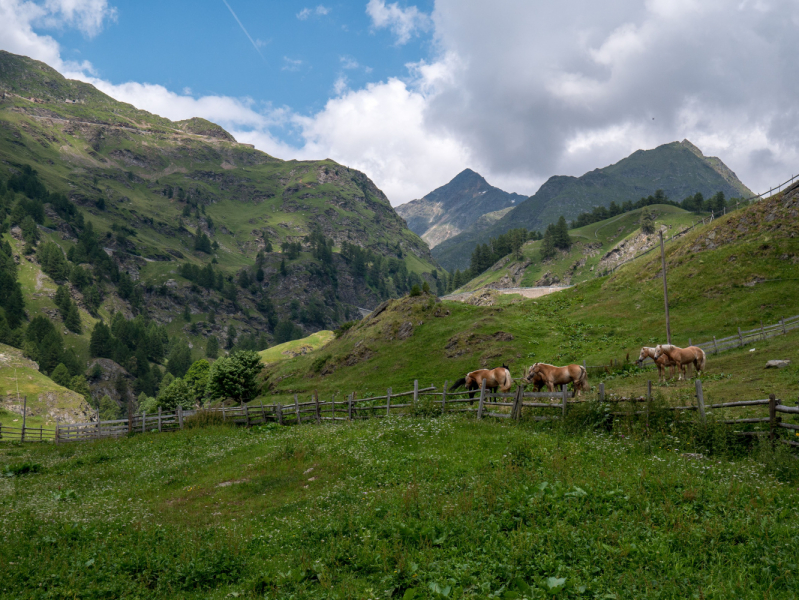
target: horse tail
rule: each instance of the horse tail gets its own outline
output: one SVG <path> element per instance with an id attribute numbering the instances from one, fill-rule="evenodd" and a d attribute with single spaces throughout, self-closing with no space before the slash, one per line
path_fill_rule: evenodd
<path id="1" fill-rule="evenodd" d="M 706 363 L 706 355 L 704 351 L 700 348 L 698 348 L 699 352 L 699 356 L 697 358 L 697 371 L 704 371 Z"/>
<path id="2" fill-rule="evenodd" d="M 587 382 L 587 372 L 586 368 L 580 365 L 580 375 L 578 380 L 579 388 L 588 391 Z"/>
<path id="3" fill-rule="evenodd" d="M 463 378 L 459 378 L 461 379 L 456 380 L 453 385 L 449 388 L 451 390 L 450 391 L 458 388 L 465 385 L 467 379 Z"/>

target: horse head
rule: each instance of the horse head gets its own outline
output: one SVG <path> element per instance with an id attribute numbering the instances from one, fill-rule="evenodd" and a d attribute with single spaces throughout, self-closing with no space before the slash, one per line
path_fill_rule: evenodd
<path id="1" fill-rule="evenodd" d="M 639 356 L 638 360 L 636 361 L 636 365 L 640 367 L 642 364 L 644 359 L 645 359 L 650 355 L 649 351 L 652 349 L 647 347 L 642 347 Z"/>
<path id="2" fill-rule="evenodd" d="M 656 360 L 665 353 L 663 345 L 659 344 L 655 347 L 653 358 L 654 359 Z"/>

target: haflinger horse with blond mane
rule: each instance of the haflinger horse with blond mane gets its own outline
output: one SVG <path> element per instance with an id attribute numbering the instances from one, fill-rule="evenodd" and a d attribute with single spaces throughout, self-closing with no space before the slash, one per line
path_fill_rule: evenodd
<path id="1" fill-rule="evenodd" d="M 669 360 L 679 367 L 681 372 L 679 379 L 686 380 L 686 370 L 685 365 L 689 364 L 693 364 L 697 372 L 704 370 L 706 363 L 706 356 L 704 351 L 700 348 L 696 346 L 690 346 L 686 348 L 682 348 L 672 345 L 656 345 L 654 360 L 658 360 L 661 356 L 667 356 Z"/>
<path id="2" fill-rule="evenodd" d="M 490 369 L 480 369 L 467 373 L 465 377 L 459 379 L 448 389 L 453 390 L 465 385 L 467 389 L 470 393 L 468 398 L 473 399 L 476 391 L 482 387 L 483 380 L 486 382 L 486 388 L 494 393 L 499 389 L 502 393 L 509 392 L 513 383 L 507 364 L 501 367 Z"/>
<path id="3" fill-rule="evenodd" d="M 652 358 L 659 371 L 659 379 L 662 380 L 665 378 L 665 372 L 667 367 L 670 367 L 671 377 L 674 377 L 675 365 L 676 365 L 665 353 L 656 358 L 655 359 L 656 347 L 642 347 L 636 364 L 640 367 L 646 358 Z"/>
<path id="4" fill-rule="evenodd" d="M 539 390 L 545 384 L 550 392 L 555 391 L 555 386 L 565 385 L 572 383 L 576 396 L 583 390 L 588 391 L 587 372 L 584 366 L 575 364 L 559 367 L 543 363 L 536 363 L 528 369 L 527 375 L 522 379 L 527 383 L 533 383 L 535 389 Z"/>

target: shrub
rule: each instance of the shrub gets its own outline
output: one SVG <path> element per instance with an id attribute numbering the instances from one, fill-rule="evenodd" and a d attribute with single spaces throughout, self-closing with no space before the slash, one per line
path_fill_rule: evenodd
<path id="1" fill-rule="evenodd" d="M 225 426 L 231 425 L 234 421 L 225 421 L 220 413 L 215 411 L 199 410 L 194 414 L 185 418 L 184 419 L 184 429 L 196 429 L 208 427 Z"/>

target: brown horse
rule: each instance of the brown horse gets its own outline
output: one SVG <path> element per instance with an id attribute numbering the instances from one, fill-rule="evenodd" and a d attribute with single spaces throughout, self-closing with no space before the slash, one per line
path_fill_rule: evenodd
<path id="1" fill-rule="evenodd" d="M 704 370 L 706 363 L 706 356 L 704 352 L 701 348 L 694 346 L 690 346 L 686 348 L 682 348 L 672 345 L 657 345 L 655 351 L 655 360 L 663 356 L 667 356 L 671 362 L 679 366 L 681 373 L 679 379 L 686 379 L 686 372 L 685 365 L 689 364 L 693 364 L 697 372 Z"/>
<path id="2" fill-rule="evenodd" d="M 652 358 L 659 371 L 659 379 L 662 380 L 665 378 L 665 371 L 668 366 L 670 369 L 671 377 L 673 377 L 676 363 L 672 362 L 666 354 L 662 354 L 659 358 L 655 359 L 656 348 L 652 347 L 642 347 L 636 364 L 640 367 L 646 358 Z"/>
<path id="3" fill-rule="evenodd" d="M 475 390 L 479 390 L 482 386 L 484 379 L 486 383 L 486 388 L 496 393 L 497 389 L 504 393 L 509 391 L 513 383 L 508 366 L 504 366 L 492 369 L 481 369 L 467 373 L 465 377 L 459 379 L 448 389 L 453 390 L 465 385 L 467 390 L 470 391 L 469 398 L 474 398 Z"/>
<path id="4" fill-rule="evenodd" d="M 565 385 L 572 383 L 575 392 L 578 396 L 581 390 L 589 391 L 586 368 L 580 365 L 572 364 L 563 367 L 559 367 L 543 363 L 536 363 L 528 369 L 527 374 L 523 380 L 527 383 L 533 383 L 536 389 L 540 389 L 545 384 L 550 392 L 555 391 L 555 386 Z"/>

